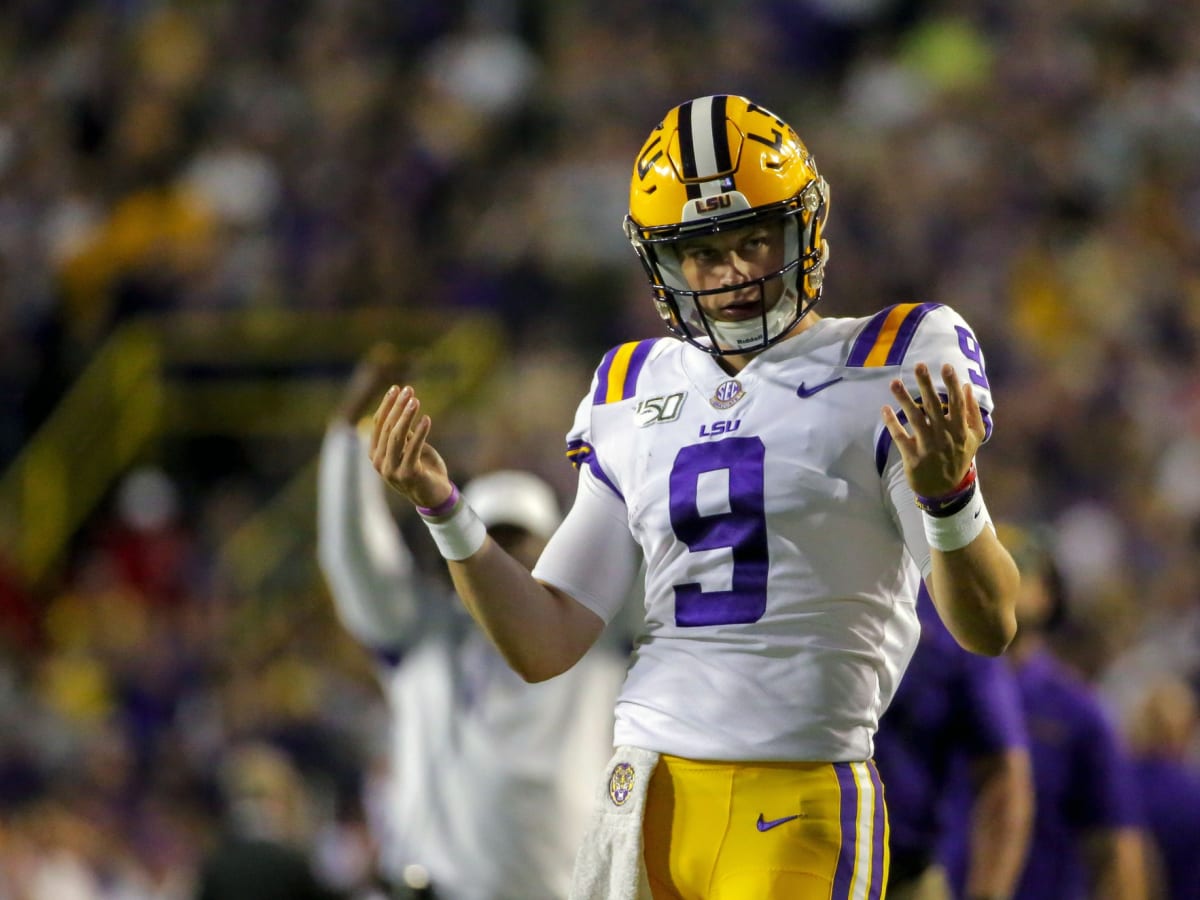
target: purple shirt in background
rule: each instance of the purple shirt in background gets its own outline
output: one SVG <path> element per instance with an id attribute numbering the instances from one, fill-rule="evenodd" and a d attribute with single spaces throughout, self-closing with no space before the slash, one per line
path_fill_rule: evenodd
<path id="1" fill-rule="evenodd" d="M 1167 888 L 1166 896 L 1173 900 L 1200 900 L 1200 772 L 1182 761 L 1151 757 L 1136 759 L 1134 766 L 1134 779 L 1146 821 L 1160 856 Z"/>
<path id="2" fill-rule="evenodd" d="M 917 600 L 922 631 L 919 643 L 891 705 L 883 717 L 876 738 L 875 759 L 885 786 L 888 805 L 894 881 L 917 875 L 923 865 L 933 861 L 948 822 L 958 817 L 949 815 L 946 805 L 957 800 L 972 802 L 969 790 L 949 798 L 945 787 L 974 759 L 1028 744 L 1020 701 L 1011 669 L 1004 660 L 974 655 L 960 647 L 941 621 L 923 584 Z"/>
<path id="3" fill-rule="evenodd" d="M 1089 877 L 1083 857 L 1083 840 L 1090 831 L 1142 825 L 1132 767 L 1093 689 L 1048 653 L 1042 650 L 1015 670 L 1030 739 L 1036 796 L 1035 822 L 1028 857 L 1014 900 L 1082 900 L 1088 896 Z M 954 882 L 961 891 L 965 869 L 966 845 L 962 828 L 951 830 L 944 854 Z"/>

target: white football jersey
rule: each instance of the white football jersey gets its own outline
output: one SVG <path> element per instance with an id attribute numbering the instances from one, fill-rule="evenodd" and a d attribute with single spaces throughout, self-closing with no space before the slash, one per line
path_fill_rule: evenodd
<path id="1" fill-rule="evenodd" d="M 992 402 L 979 345 L 963 318 L 944 304 L 916 303 L 892 306 L 864 319 L 826 318 L 762 352 L 734 377 L 726 373 L 710 355 L 670 337 L 624 344 L 605 354 L 568 437 L 568 456 L 623 503 L 629 528 L 645 558 L 645 626 L 616 709 L 616 742 L 686 757 L 721 760 L 863 761 L 873 754 L 873 735 L 913 651 L 919 630 L 915 608 L 918 581 L 931 565 L 921 521 L 881 416 L 881 407 L 895 404 L 888 383 L 899 374 L 916 397 L 915 363 L 926 361 L 940 387 L 940 366 L 949 361 L 975 392 L 990 432 Z M 585 603 L 607 621 L 615 612 L 574 574 L 582 567 L 552 543 L 534 573 Z"/>

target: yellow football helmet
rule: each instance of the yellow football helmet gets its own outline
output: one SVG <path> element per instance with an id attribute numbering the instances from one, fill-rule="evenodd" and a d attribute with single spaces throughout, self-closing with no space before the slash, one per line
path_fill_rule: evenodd
<path id="1" fill-rule="evenodd" d="M 638 155 L 632 172 L 629 213 L 623 226 L 647 271 L 658 312 L 672 333 L 713 355 L 738 354 L 762 349 L 781 339 L 819 301 L 828 249 L 822 234 L 829 202 L 828 185 L 818 173 L 810 153 L 790 126 L 766 109 L 741 96 L 717 95 L 693 99 L 672 109 L 650 135 Z M 785 264 L 757 281 L 764 298 L 762 316 L 741 322 L 718 322 L 705 315 L 697 298 L 729 289 L 692 290 L 685 281 L 676 244 L 682 240 L 757 224 L 769 219 L 783 220 L 785 228 Z M 776 278 L 783 281 L 782 295 L 772 308 L 767 309 L 765 285 Z"/>

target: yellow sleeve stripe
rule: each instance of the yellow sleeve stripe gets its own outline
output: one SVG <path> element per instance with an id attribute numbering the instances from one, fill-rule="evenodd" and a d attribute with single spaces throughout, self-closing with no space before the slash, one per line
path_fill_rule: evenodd
<path id="1" fill-rule="evenodd" d="M 632 398 L 635 394 L 639 376 L 658 338 L 623 343 L 608 351 L 597 371 L 597 384 L 593 398 L 593 404 L 597 405 L 618 402 Z"/>
<path id="2" fill-rule="evenodd" d="M 605 401 L 606 403 L 619 402 L 624 398 L 626 378 L 628 374 L 632 356 L 639 343 L 635 341 L 626 343 L 620 346 L 613 358 L 609 371 Z"/>
<path id="3" fill-rule="evenodd" d="M 940 305 L 936 303 L 907 303 L 893 306 L 881 311 L 871 318 L 854 342 L 847 360 L 846 366 L 888 366 L 899 365 L 912 342 L 917 329 L 923 318 Z"/>

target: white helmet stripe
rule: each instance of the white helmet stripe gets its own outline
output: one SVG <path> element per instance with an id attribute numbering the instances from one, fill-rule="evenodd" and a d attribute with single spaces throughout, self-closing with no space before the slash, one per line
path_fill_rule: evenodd
<path id="1" fill-rule="evenodd" d="M 713 178 L 719 171 L 717 162 L 718 156 L 713 128 L 713 108 L 714 97 L 696 98 L 692 103 L 690 122 L 697 178 L 714 180 L 702 180 L 699 186 L 701 196 L 705 197 L 722 193 L 721 181 Z"/>

